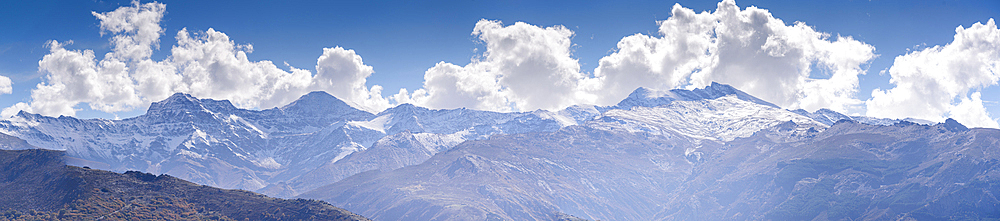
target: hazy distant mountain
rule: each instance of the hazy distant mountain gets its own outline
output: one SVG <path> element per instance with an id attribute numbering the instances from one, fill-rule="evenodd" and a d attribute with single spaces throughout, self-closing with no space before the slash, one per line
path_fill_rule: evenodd
<path id="1" fill-rule="evenodd" d="M 225 190 L 195 184 L 166 175 L 157 176 L 152 174 L 130 171 L 123 174 L 64 165 L 63 152 L 36 149 L 14 151 L 0 150 L 0 212 L 0 220 L 232 220 L 369 220 L 363 217 L 320 201 L 306 200 L 287 200 L 272 198 L 250 192 L 237 190 Z"/>
<path id="2" fill-rule="evenodd" d="M 530 133 L 494 136 L 487 140 L 466 142 L 448 151 L 439 153 L 421 164 L 390 171 L 374 171 L 359 174 L 330 185 L 305 193 L 301 197 L 321 199 L 380 220 L 422 220 L 435 219 L 476 220 L 497 218 L 511 220 L 550 219 L 560 213 L 606 220 L 642 220 L 654 217 L 660 209 L 656 205 L 692 174 L 696 166 L 723 149 L 727 141 L 753 135 L 762 129 L 778 126 L 787 126 L 787 141 L 813 135 L 828 127 L 810 118 L 778 108 L 724 85 L 715 84 L 695 92 L 680 90 L 661 92 L 639 89 L 617 106 L 605 109 L 600 116 L 576 126 L 570 126 L 551 133 Z"/>
<path id="3" fill-rule="evenodd" d="M 324 200 L 378 220 L 480 220 L 494 217 L 509 220 L 549 219 L 560 212 L 584 218 L 607 220 L 813 220 L 903 219 L 932 220 L 962 218 L 981 219 L 1000 218 L 1000 178 L 1000 129 L 967 129 L 953 121 L 931 127 L 905 122 L 889 126 L 872 125 L 842 121 L 823 131 L 797 131 L 802 126 L 792 122 L 779 124 L 744 138 L 722 143 L 696 139 L 673 132 L 657 134 L 644 131 L 615 131 L 586 126 L 572 126 L 556 132 L 496 136 L 488 140 L 467 142 L 449 151 L 436 155 L 424 163 L 391 171 L 363 173 L 301 195 Z"/>
<path id="4" fill-rule="evenodd" d="M 589 121 L 552 132 L 498 135 L 486 140 L 465 142 L 450 150 L 439 153 L 422 163 L 389 171 L 379 170 L 362 173 L 300 195 L 306 198 L 321 199 L 379 220 L 548 220 L 566 214 L 584 218 L 606 220 L 817 220 L 1000 218 L 998 167 L 1000 130 L 979 128 L 971 130 L 952 120 L 932 126 L 905 121 L 869 118 L 854 118 L 828 110 L 813 112 L 787 111 L 723 85 L 717 84 L 704 89 L 660 91 L 639 89 L 616 106 L 601 109 L 602 114 Z"/>

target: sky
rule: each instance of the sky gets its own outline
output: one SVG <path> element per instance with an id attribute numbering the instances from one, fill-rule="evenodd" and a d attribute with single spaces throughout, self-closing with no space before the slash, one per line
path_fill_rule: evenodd
<path id="1" fill-rule="evenodd" d="M 22 110 L 50 116 L 75 116 L 81 118 L 126 118 L 143 114 L 148 105 L 179 91 L 201 98 L 226 99 L 243 108 L 264 109 L 283 105 L 310 91 L 322 90 L 374 113 L 404 102 L 432 108 L 467 108 L 498 111 L 556 110 L 578 104 L 613 105 L 639 86 L 658 90 L 702 88 L 713 81 L 728 84 L 788 109 L 830 109 L 848 114 L 890 118 L 916 118 L 938 121 L 951 117 L 968 126 L 996 128 L 1000 113 L 1000 31 L 993 20 L 1000 12 L 999 1 L 751 1 L 358 1 L 291 1 L 278 3 L 267 1 L 0 1 L 0 77 L 0 107 L 7 118 Z"/>

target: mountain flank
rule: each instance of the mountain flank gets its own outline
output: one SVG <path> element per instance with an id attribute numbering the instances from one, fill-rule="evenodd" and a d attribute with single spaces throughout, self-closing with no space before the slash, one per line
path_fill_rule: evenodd
<path id="1" fill-rule="evenodd" d="M 300 199 L 288 200 L 267 197 L 263 195 L 241 190 L 227 190 L 196 184 L 167 175 L 156 175 L 134 171 L 119 173 L 65 165 L 64 152 L 38 149 L 24 150 L 0 150 L 0 220 L 219 220 L 369 220 L 364 217 L 336 207 L 321 201 Z"/>
<path id="2" fill-rule="evenodd" d="M 551 133 L 530 133 L 494 136 L 486 140 L 465 142 L 422 163 L 389 171 L 372 171 L 358 174 L 299 195 L 304 198 L 321 199 L 341 207 L 381 220 L 548 220 L 556 214 L 567 214 L 586 219 L 615 220 L 1000 220 L 1000 129 L 968 128 L 952 120 L 935 125 L 901 122 L 891 125 L 872 125 L 844 119 L 821 131 L 811 126 L 805 130 L 795 121 L 787 121 L 723 143 L 713 139 L 697 139 L 669 130 L 619 130 L 600 122 L 567 127 Z"/>

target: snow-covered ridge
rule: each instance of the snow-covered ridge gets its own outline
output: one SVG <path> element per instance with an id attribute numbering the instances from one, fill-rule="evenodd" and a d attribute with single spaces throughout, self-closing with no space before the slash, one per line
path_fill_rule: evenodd
<path id="1" fill-rule="evenodd" d="M 691 100 L 677 100 L 654 107 L 635 106 L 629 109 L 616 109 L 605 112 L 601 119 L 592 122 L 589 126 L 611 130 L 622 130 L 632 132 L 642 132 L 655 134 L 674 133 L 694 138 L 721 141 L 729 141 L 741 137 L 748 137 L 759 130 L 790 121 L 796 123 L 801 130 L 823 130 L 829 126 L 807 117 L 778 108 L 740 99 L 735 93 L 713 99 Z"/>
<path id="2" fill-rule="evenodd" d="M 556 131 L 571 125 L 635 132 L 669 133 L 696 139 L 725 141 L 748 136 L 761 129 L 791 121 L 805 129 L 823 130 L 826 124 L 786 110 L 726 85 L 714 83 L 704 89 L 659 91 L 640 88 L 616 106 L 602 107 L 583 105 L 572 106 L 563 110 L 502 113 L 461 108 L 438 110 L 404 104 L 374 114 L 353 107 L 348 103 L 324 92 L 312 92 L 285 106 L 263 110 L 238 109 L 226 100 L 201 99 L 179 93 L 152 104 L 146 114 L 122 120 L 57 118 L 22 112 L 10 119 L 0 120 L 0 132 L 26 140 L 29 144 L 46 149 L 66 150 L 74 164 L 119 171 L 132 170 L 168 174 L 198 183 L 220 187 L 252 190 L 298 180 L 310 174 L 323 178 L 324 169 L 342 169 L 339 165 L 368 165 L 374 162 L 340 162 L 355 160 L 391 159 L 403 166 L 421 162 L 464 141 L 486 139 L 493 135 Z M 399 140 L 384 143 L 416 142 L 406 145 L 422 147 L 423 151 L 404 151 L 386 150 L 390 145 L 369 153 L 369 149 L 381 140 L 405 132 L 406 136 L 394 138 Z M 316 182 L 332 182 L 337 180 L 322 180 Z M 365 157 L 348 157 L 357 154 Z"/>
<path id="3" fill-rule="evenodd" d="M 676 89 L 665 91 L 658 91 L 640 87 L 634 91 L 625 99 L 612 108 L 617 109 L 630 109 L 635 106 L 648 107 L 655 107 L 669 104 L 675 101 L 687 101 L 710 100 L 732 95 L 738 99 L 761 105 L 767 106 L 781 109 L 778 106 L 738 90 L 728 85 L 712 82 L 711 85 L 704 88 L 690 90 Z"/>
<path id="4" fill-rule="evenodd" d="M 892 125 L 903 121 L 926 125 L 932 125 L 938 122 L 912 118 L 900 119 L 895 119 L 879 118 L 863 116 L 850 116 L 831 110 L 824 108 L 811 112 L 802 109 L 792 110 L 791 112 L 805 116 L 827 125 L 832 125 L 838 121 L 843 120 L 849 120 L 871 125 Z"/>
<path id="5" fill-rule="evenodd" d="M 465 140 L 486 138 L 494 134 L 553 131 L 567 125 L 577 124 L 576 115 L 587 115 L 571 111 L 563 113 L 543 111 L 515 113 L 502 113 L 464 109 L 434 110 L 406 104 L 374 114 L 353 107 L 349 104 L 324 92 L 312 92 L 283 107 L 261 110 L 238 109 L 226 100 L 199 99 L 187 94 L 175 94 L 162 101 L 152 103 L 146 114 L 122 120 L 57 118 L 22 112 L 10 119 L 0 120 L 0 132 L 18 137 L 37 147 L 67 151 L 76 164 L 119 171 L 132 170 L 169 174 L 199 183 L 226 188 L 237 188 L 255 190 L 273 183 L 286 181 L 326 163 L 335 162 L 353 153 L 365 150 L 384 137 L 409 130 L 433 153 L 449 148 Z"/>

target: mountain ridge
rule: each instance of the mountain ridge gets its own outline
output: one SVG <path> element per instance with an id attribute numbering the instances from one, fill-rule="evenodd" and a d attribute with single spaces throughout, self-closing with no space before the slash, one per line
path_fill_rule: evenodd
<path id="1" fill-rule="evenodd" d="M 802 126 L 798 131 L 821 130 L 827 126 L 791 113 L 727 85 L 714 83 L 704 88 L 685 90 L 677 89 L 663 92 L 639 88 L 616 106 L 574 105 L 558 111 L 540 111 L 503 113 L 468 109 L 430 109 L 409 104 L 402 104 L 375 114 L 354 107 L 348 103 L 322 91 L 311 92 L 284 106 L 261 110 L 239 109 L 226 100 L 199 99 L 188 94 L 178 93 L 150 105 L 147 114 L 121 120 L 57 118 L 22 112 L 10 119 L 0 120 L 0 132 L 27 140 L 29 144 L 49 149 L 66 150 L 74 164 L 122 172 L 128 170 L 170 174 L 196 183 L 220 187 L 254 190 L 280 197 L 290 197 L 368 169 L 395 169 L 398 165 L 382 167 L 356 167 L 348 165 L 373 165 L 377 157 L 347 157 L 353 154 L 362 155 L 380 140 L 408 130 L 414 138 L 412 146 L 423 146 L 427 152 L 389 151 L 394 162 L 419 163 L 464 141 L 488 139 L 492 135 L 543 132 L 553 132 L 572 125 L 594 125 L 622 130 L 671 131 L 687 136 L 725 141 L 750 135 L 757 130 L 791 120 Z M 341 175 L 325 176 L 329 171 L 349 171 Z"/>
<path id="2" fill-rule="evenodd" d="M 991 212 L 1000 202 L 993 194 L 1000 192 L 1000 177 L 990 175 L 999 172 L 1000 152 L 1000 130 L 980 128 L 968 129 L 953 120 L 934 125 L 922 125 L 904 121 L 889 125 L 871 125 L 844 118 L 824 130 L 794 131 L 796 122 L 788 121 L 727 142 L 694 139 L 672 131 L 656 134 L 646 131 L 609 130 L 582 125 L 563 128 L 556 132 L 500 135 L 484 140 L 465 142 L 420 164 L 389 171 L 371 171 L 354 175 L 336 183 L 307 192 L 299 197 L 321 199 L 376 219 L 391 220 L 419 219 L 426 220 L 461 220 L 497 217 L 507 220 L 541 219 L 563 213 L 583 218 L 607 220 L 726 220 L 895 219 L 899 218 L 940 219 L 948 217 L 983 218 L 1000 218 L 1000 213 Z M 977 187 L 964 186 L 974 182 Z"/>
<path id="3" fill-rule="evenodd" d="M 730 95 L 735 95 L 738 99 L 776 108 L 782 108 L 771 103 L 755 97 L 739 90 L 729 85 L 714 82 L 703 88 L 696 88 L 691 90 L 679 89 L 673 89 L 666 91 L 659 91 L 641 87 L 638 88 L 631 93 L 623 100 L 613 107 L 619 109 L 629 109 L 635 106 L 652 107 L 669 104 L 674 101 L 685 101 L 708 100 Z"/>

